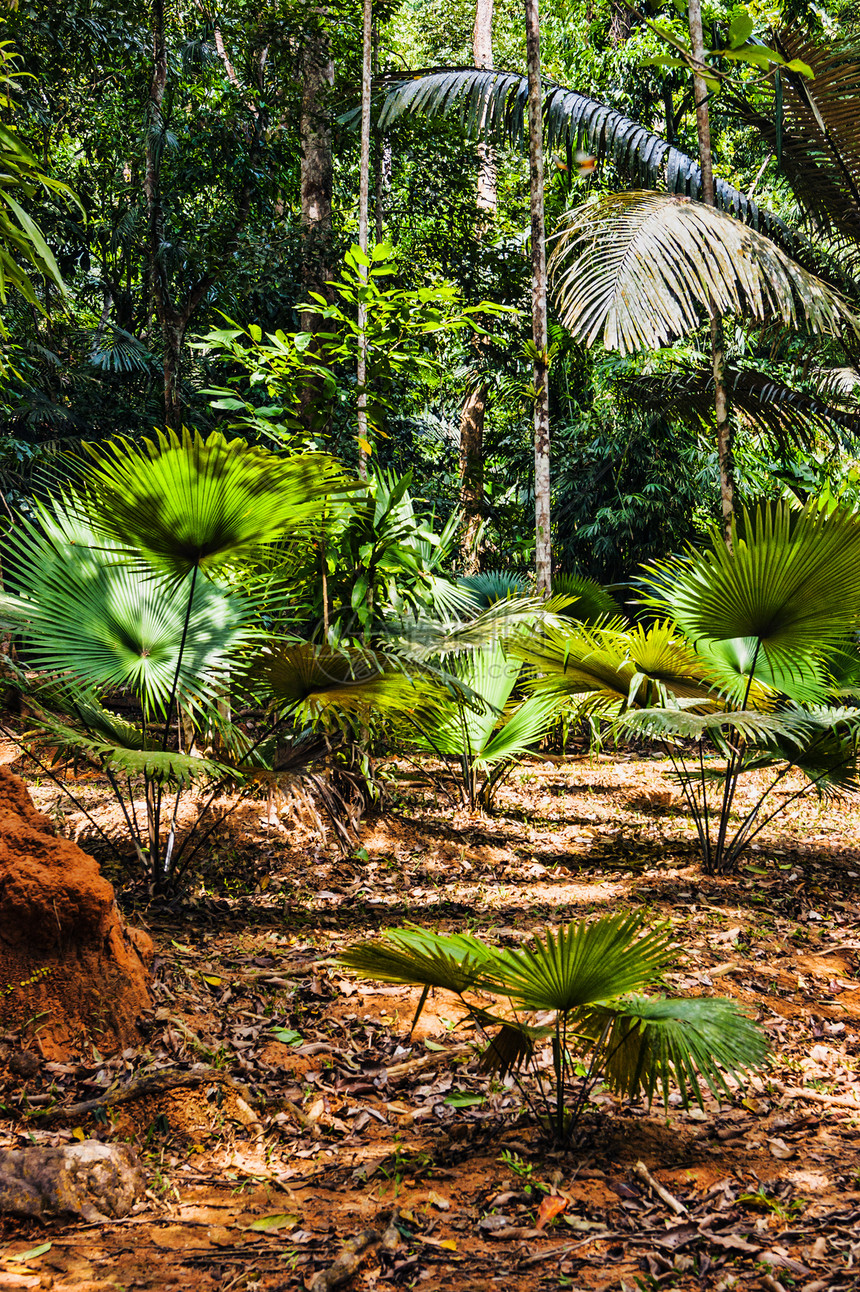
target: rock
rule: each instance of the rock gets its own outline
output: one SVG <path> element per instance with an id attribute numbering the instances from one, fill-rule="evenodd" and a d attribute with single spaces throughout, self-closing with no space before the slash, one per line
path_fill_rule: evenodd
<path id="1" fill-rule="evenodd" d="M 91 1223 L 103 1222 L 125 1216 L 145 1190 L 145 1177 L 137 1156 L 128 1145 L 104 1144 L 95 1140 L 56 1148 L 30 1147 L 18 1150 L 0 1151 L 0 1212 L 41 1219 L 74 1216 Z"/>
<path id="2" fill-rule="evenodd" d="M 102 1054 L 137 1043 L 136 1018 L 151 1005 L 147 984 L 147 964 L 153 948 L 145 933 L 127 930 L 117 909 L 112 887 L 100 874 L 96 861 L 71 841 L 56 837 L 51 820 L 37 812 L 22 780 L 0 765 L 0 985 L 0 1028 L 15 1029 L 29 1023 L 38 1047 L 45 1058 L 62 1060 L 83 1043 L 93 1043 Z"/>

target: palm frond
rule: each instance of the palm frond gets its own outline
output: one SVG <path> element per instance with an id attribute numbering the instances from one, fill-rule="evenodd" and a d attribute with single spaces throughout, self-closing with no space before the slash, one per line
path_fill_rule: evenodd
<path id="1" fill-rule="evenodd" d="M 773 441 L 781 454 L 787 455 L 793 445 L 810 450 L 820 436 L 839 442 L 860 436 L 860 412 L 854 399 L 845 397 L 839 376 L 825 373 L 808 375 L 806 381 L 813 389 L 796 388 L 755 369 L 732 369 L 726 374 L 732 412 L 751 430 Z M 702 368 L 688 373 L 642 374 L 621 375 L 616 380 L 616 389 L 626 402 L 644 412 L 659 414 L 667 420 L 682 423 L 698 430 L 702 425 L 711 426 L 714 418 L 713 374 L 709 369 Z"/>
<path id="2" fill-rule="evenodd" d="M 759 321 L 774 318 L 793 328 L 801 321 L 811 331 L 838 336 L 844 328 L 860 336 L 860 322 L 846 299 L 835 289 L 801 267 L 765 236 L 715 208 L 681 198 L 644 191 L 608 195 L 570 211 L 561 224 L 550 265 L 561 322 L 588 346 L 600 337 L 606 348 L 626 353 L 662 347 L 697 329 L 710 314 L 736 313 Z"/>
<path id="3" fill-rule="evenodd" d="M 842 644 L 860 620 L 860 518 L 843 510 L 828 513 L 814 501 L 796 512 L 781 502 L 744 514 L 742 527 L 734 526 L 731 552 L 715 532 L 709 550 L 655 564 L 647 569 L 648 602 L 671 616 L 691 639 L 726 640 L 748 637 L 759 641 L 770 665 L 803 678 L 809 661 Z"/>
<path id="4" fill-rule="evenodd" d="M 54 762 L 84 762 L 109 775 L 126 779 L 147 778 L 178 790 L 193 784 L 223 780 L 242 780 L 238 772 L 211 759 L 172 751 L 127 744 L 125 740 L 113 739 L 94 730 L 88 732 L 42 715 L 34 732 L 37 744 L 49 744 L 54 751 Z"/>
<path id="5" fill-rule="evenodd" d="M 578 1032 L 592 1044 L 599 1044 L 606 1083 L 619 1094 L 629 1098 L 644 1096 L 650 1102 L 658 1088 L 667 1107 L 670 1089 L 676 1087 L 686 1108 L 691 1096 L 702 1106 L 701 1077 L 716 1098 L 731 1093 L 725 1076 L 739 1077 L 762 1064 L 768 1053 L 768 1043 L 764 1034 L 734 1001 L 723 999 L 664 999 L 636 997 L 583 1011 L 575 1021 Z"/>
<path id="6" fill-rule="evenodd" d="M 571 598 L 570 604 L 557 612 L 562 615 L 589 625 L 602 624 L 623 620 L 624 616 L 620 606 L 613 596 L 595 580 L 579 574 L 556 573 L 552 579 L 552 597 L 566 597 Z"/>
<path id="7" fill-rule="evenodd" d="M 470 594 L 476 603 L 483 611 L 500 601 L 506 601 L 528 595 L 529 589 L 529 581 L 525 576 L 507 571 L 493 570 L 459 577 L 458 585 Z"/>
<path id="8" fill-rule="evenodd" d="M 619 701 L 628 706 L 650 704 L 668 694 L 709 704 L 714 680 L 703 661 L 669 620 L 628 630 L 613 624 L 592 626 L 573 624 L 563 627 L 545 625 L 540 634 L 515 640 L 510 644 L 509 653 L 530 666 L 532 675 L 523 684 L 537 694 L 578 695 L 593 692 L 603 696 L 609 702 Z"/>
<path id="9" fill-rule="evenodd" d="M 781 71 L 782 111 L 776 102 L 768 113 L 735 93 L 730 98 L 745 120 L 756 127 L 773 151 L 812 227 L 839 234 L 853 243 L 855 268 L 860 260 L 860 128 L 857 108 L 860 103 L 860 48 L 850 40 L 829 40 L 785 29 L 775 37 L 775 47 L 789 61 L 799 58 L 813 70 L 813 79 L 787 70 Z"/>
<path id="10" fill-rule="evenodd" d="M 254 677 L 264 685 L 283 712 L 312 720 L 328 712 L 362 718 L 376 711 L 391 715 L 419 713 L 439 702 L 438 691 L 424 678 L 411 676 L 386 658 L 373 652 L 300 643 L 268 646 L 262 650 L 254 668 Z"/>
<path id="11" fill-rule="evenodd" d="M 265 545 L 292 536 L 324 518 L 326 500 L 331 494 L 363 486 L 348 480 L 333 459 L 321 453 L 290 458 L 280 457 L 268 450 L 214 433 L 204 438 L 185 430 L 181 436 L 173 432 L 137 443 L 119 439 L 105 444 L 85 445 L 91 461 L 82 470 L 85 512 L 91 524 L 97 525 L 102 534 L 179 580 L 198 567 L 209 574 L 222 565 L 248 557 Z"/>
<path id="12" fill-rule="evenodd" d="M 71 669 L 83 688 L 131 688 L 149 714 L 165 707 L 174 682 L 183 704 L 194 708 L 210 700 L 229 662 L 235 669 L 240 651 L 253 638 L 254 603 L 239 593 L 202 578 L 195 583 L 187 629 L 183 634 L 189 589 L 181 584 L 179 591 L 125 561 L 120 545 L 100 536 L 80 516 L 74 503 L 57 499 L 37 510 L 38 527 L 23 518 L 7 538 L 3 562 L 27 595 L 5 600 L 6 611 L 28 643 L 28 656 L 35 667 L 57 675 Z"/>
<path id="13" fill-rule="evenodd" d="M 719 742 L 721 737 L 737 733 L 747 741 L 762 745 L 778 739 L 800 751 L 808 738 L 808 725 L 802 710 L 767 712 L 745 709 L 703 714 L 690 712 L 686 709 L 667 706 L 627 711 L 617 719 L 618 725 L 632 732 L 657 738 L 676 737 L 684 739 L 699 740 L 707 736 Z"/>
<path id="14" fill-rule="evenodd" d="M 666 929 L 645 930 L 640 915 L 613 915 L 589 923 L 580 921 L 534 937 L 531 945 L 521 949 L 506 949 L 498 952 L 493 970 L 496 976 L 496 990 L 504 992 L 513 1002 L 530 1011 L 553 1010 L 565 1013 L 642 988 L 650 984 L 671 959 L 672 950 Z"/>
<path id="15" fill-rule="evenodd" d="M 510 596 L 491 602 L 487 609 L 467 618 L 437 619 L 426 617 L 405 618 L 387 623 L 384 628 L 394 650 L 405 659 L 421 664 L 436 659 L 443 660 L 485 650 L 495 644 L 506 644 L 538 624 L 553 621 L 545 602 L 539 598 L 526 596 Z"/>
<path id="16" fill-rule="evenodd" d="M 469 935 L 441 935 L 411 927 L 389 931 L 377 939 L 360 943 L 348 949 L 339 958 L 339 963 L 349 970 L 380 981 L 443 989 L 458 995 L 481 985 L 492 971 L 496 961 L 495 951 Z"/>
<path id="17" fill-rule="evenodd" d="M 558 148 L 571 158 L 580 149 L 595 155 L 599 161 L 610 159 L 622 174 L 639 187 L 665 188 L 669 193 L 698 198 L 701 194 L 701 175 L 699 163 L 650 130 L 602 102 L 544 79 L 542 83 L 545 151 L 549 154 Z M 389 84 L 378 122 L 383 129 L 408 112 L 431 117 L 453 116 L 469 136 L 522 148 L 525 144 L 525 125 L 528 97 L 528 78 L 514 72 L 461 68 L 414 71 L 410 79 Z M 800 242 L 779 217 L 762 209 L 722 178 L 716 178 L 716 198 L 719 209 L 738 217 L 754 228 L 764 229 L 770 236 L 791 248 Z"/>
<path id="18" fill-rule="evenodd" d="M 519 703 L 501 727 L 493 733 L 480 750 L 476 751 L 476 765 L 482 770 L 489 770 L 512 760 L 520 759 L 541 742 L 561 705 L 557 696 L 533 695 Z"/>

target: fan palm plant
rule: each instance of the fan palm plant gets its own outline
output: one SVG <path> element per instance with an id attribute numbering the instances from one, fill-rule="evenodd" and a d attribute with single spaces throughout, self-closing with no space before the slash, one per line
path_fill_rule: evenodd
<path id="1" fill-rule="evenodd" d="M 672 761 L 697 829 L 704 866 L 709 873 L 731 870 L 751 841 L 792 801 L 813 788 L 824 795 L 855 792 L 860 710 L 838 704 L 840 679 L 857 675 L 857 652 L 852 639 L 860 621 L 860 519 L 854 514 L 811 503 L 799 511 L 781 503 L 745 516 L 743 527 L 733 526 L 731 551 L 714 532 L 711 547 L 646 569 L 647 603 L 662 619 L 647 629 L 545 627 L 534 642 L 513 642 L 510 650 L 531 667 L 528 688 L 536 693 L 597 696 L 606 714 L 622 728 L 660 741 Z M 772 777 L 733 828 L 732 815 L 741 776 L 762 766 L 775 768 Z M 804 784 L 766 812 L 765 803 L 791 772 L 801 773 Z M 706 751 L 715 749 L 725 762 L 718 770 L 706 764 Z"/>
<path id="2" fill-rule="evenodd" d="M 512 696 L 521 668 L 520 662 L 507 656 L 501 643 L 496 642 L 454 660 L 449 676 L 449 693 L 424 720 L 415 742 L 419 748 L 459 760 L 463 784 L 471 809 L 480 804 L 489 808 L 495 793 L 518 760 L 537 744 L 546 732 L 558 707 L 555 696 L 539 695 L 512 701 Z"/>
<path id="3" fill-rule="evenodd" d="M 3 561 L 19 591 L 0 602 L 0 615 L 21 637 L 44 682 L 32 697 L 39 707 L 42 735 L 62 757 L 85 758 L 106 774 L 121 805 L 132 840 L 152 886 L 162 887 L 173 879 L 179 858 L 174 848 L 183 792 L 191 783 L 208 783 L 211 791 L 198 817 L 205 817 L 218 793 L 229 785 L 248 785 L 264 762 L 265 734 L 253 742 L 226 717 L 225 692 L 240 682 L 265 640 L 249 571 L 267 550 L 314 530 L 328 497 L 350 486 L 332 460 L 318 454 L 291 461 L 215 434 L 205 440 L 185 433 L 135 445 L 119 440 L 89 450 L 89 460 L 80 467 L 74 486 L 42 508 L 34 525 L 23 520 L 7 538 Z M 211 758 L 170 747 L 178 705 L 217 749 Z M 124 723 L 102 705 L 102 697 L 117 690 L 130 692 L 140 707 L 140 723 Z M 143 779 L 146 817 L 140 823 L 135 810 L 134 783 Z M 166 794 L 176 795 L 165 817 Z"/>
<path id="4" fill-rule="evenodd" d="M 652 986 L 677 956 L 664 928 L 646 931 L 640 917 L 618 914 L 590 922 L 582 921 L 532 936 L 531 942 L 515 950 L 495 948 L 470 935 L 442 935 L 413 927 L 393 930 L 378 939 L 357 944 L 340 957 L 345 968 L 371 979 L 423 988 L 415 1025 L 430 988 L 452 992 L 487 1040 L 481 1061 L 485 1071 L 519 1074 L 530 1067 L 536 1094 L 522 1081 L 520 1086 L 547 1131 L 559 1142 L 568 1142 L 598 1079 L 624 1098 L 651 1100 L 658 1090 L 667 1107 L 671 1087 L 676 1087 L 686 1108 L 692 1098 L 702 1107 L 704 1083 L 716 1097 L 730 1092 L 726 1077 L 739 1078 L 764 1062 L 768 1047 L 764 1035 L 734 1002 L 722 999 L 645 997 L 639 993 Z M 501 1009 L 486 1007 L 487 993 L 503 1003 Z M 583 1057 L 589 1064 L 578 1086 L 576 1079 Z M 548 1071 L 542 1053 L 548 1045 L 550 1053 Z"/>

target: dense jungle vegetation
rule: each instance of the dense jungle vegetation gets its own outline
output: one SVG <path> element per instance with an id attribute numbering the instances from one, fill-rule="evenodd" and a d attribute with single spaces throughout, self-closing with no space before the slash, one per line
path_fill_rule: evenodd
<path id="1" fill-rule="evenodd" d="M 140 1045 L 104 1055 L 92 1030 L 78 1036 L 77 1069 L 37 1009 L 0 1038 L 9 1146 L 69 1144 L 92 1113 L 100 1140 L 131 1140 L 149 1161 L 150 1207 L 185 1206 L 173 1178 L 206 1151 L 205 1256 L 177 1233 L 187 1288 L 517 1287 L 849 1288 L 856 1273 L 857 1180 L 800 1106 L 857 1126 L 853 833 L 860 716 L 860 15 L 854 2 L 614 0 L 256 0 L 12 0 L 3 7 L 0 68 L 0 744 L 60 833 L 91 851 L 157 947 Z M 263 1192 L 245 1218 L 217 1219 L 226 1172 L 240 1170 Z M 106 1110 L 206 1085 L 210 1112 L 171 1102 L 122 1125 Z M 166 1286 L 167 1267 L 138 1268 L 107 1238 L 100 1258 L 126 1286 Z M 701 1117 L 737 1151 L 693 1178 Z M 20 1286 L 37 1286 L 48 1245 L 10 1254 Z M 600 819 L 614 833 L 584 852 L 569 833 Z M 102 1288 L 64 1255 L 56 1287 Z M 250 1145 L 211 1120 L 226 1098 Z M 40 974 L 0 986 L 8 1011 Z M 492 1147 L 470 1164 L 456 1139 Z M 555 1256 L 540 1245 L 571 1224 Z M 488 1250 L 507 1239 L 500 1275 Z M 331 1232 L 312 1238 L 321 1207 Z"/>

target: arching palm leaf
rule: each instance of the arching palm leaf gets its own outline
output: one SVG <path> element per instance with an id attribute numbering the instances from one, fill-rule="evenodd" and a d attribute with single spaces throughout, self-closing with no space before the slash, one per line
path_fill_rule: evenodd
<path id="1" fill-rule="evenodd" d="M 625 706 L 646 704 L 667 694 L 710 706 L 713 702 L 713 679 L 706 664 L 668 621 L 645 627 L 640 625 L 628 630 L 612 626 L 573 625 L 565 627 L 546 626 L 539 636 L 512 641 L 509 653 L 530 665 L 533 675 L 525 684 L 534 693 L 575 696 L 595 692 L 613 704 L 619 700 Z"/>
<path id="2" fill-rule="evenodd" d="M 812 331 L 837 335 L 845 328 L 860 337 L 860 321 L 840 293 L 800 267 L 766 237 L 718 210 L 686 199 L 644 192 L 609 195 L 570 212 L 562 225 L 550 265 L 558 308 L 563 324 L 588 346 L 600 337 L 605 347 L 625 353 L 663 346 L 697 329 L 707 316 L 735 313 L 758 320 L 775 318 L 792 327 L 801 322 Z"/>
<path id="3" fill-rule="evenodd" d="M 808 451 L 814 447 L 819 436 L 840 442 L 860 436 L 860 412 L 855 401 L 845 395 L 840 374 L 810 374 L 806 379 L 807 389 L 791 387 L 763 372 L 747 369 L 735 369 L 726 374 L 731 407 L 742 423 L 774 442 L 778 451 L 785 456 L 795 444 Z M 709 369 L 701 368 L 687 373 L 633 374 L 616 378 L 616 390 L 628 403 L 645 412 L 656 413 L 670 421 L 683 423 L 696 429 L 714 422 L 713 374 Z"/>
<path id="4" fill-rule="evenodd" d="M 262 652 L 254 670 L 256 678 L 264 684 L 282 712 L 292 714 L 304 719 L 318 718 L 327 712 L 362 719 L 375 712 L 384 712 L 392 716 L 419 713 L 439 702 L 437 693 L 424 678 L 412 677 L 383 657 L 368 651 L 338 649 L 306 643 L 268 647 Z"/>
<path id="5" fill-rule="evenodd" d="M 782 112 L 774 102 L 773 111 L 763 112 L 758 102 L 755 106 L 735 93 L 730 97 L 744 119 L 756 127 L 777 155 L 777 159 L 805 213 L 818 228 L 834 231 L 853 243 L 853 267 L 860 267 L 860 68 L 860 48 L 848 41 L 834 41 L 784 30 L 775 38 L 775 48 L 789 60 L 800 58 L 814 71 L 813 79 L 785 70 L 781 72 Z"/>
<path id="6" fill-rule="evenodd" d="M 698 198 L 702 192 L 699 163 L 637 122 L 598 100 L 543 79 L 544 144 L 547 152 L 562 148 L 570 157 L 581 147 L 601 159 L 609 157 L 623 174 L 640 187 L 665 188 L 668 192 Z M 406 113 L 434 116 L 454 116 L 470 136 L 523 147 L 529 82 L 525 76 L 505 71 L 461 68 L 455 69 L 416 71 L 409 80 L 399 80 L 389 87 L 380 115 L 380 126 L 384 128 Z M 717 207 L 733 214 L 793 249 L 802 241 L 776 216 L 763 210 L 720 177 L 716 181 Z"/>
<path id="7" fill-rule="evenodd" d="M 768 1052 L 767 1038 L 735 1001 L 723 999 L 652 999 L 637 996 L 614 1005 L 586 1010 L 573 1021 L 578 1031 L 598 1046 L 603 1057 L 604 1079 L 616 1093 L 629 1098 L 645 1097 L 650 1102 L 659 1087 L 666 1108 L 672 1087 L 677 1089 L 686 1108 L 691 1095 L 701 1107 L 703 1100 L 698 1077 L 702 1077 L 715 1097 L 732 1094 L 723 1074 L 739 1077 L 762 1064 Z"/>

